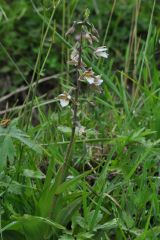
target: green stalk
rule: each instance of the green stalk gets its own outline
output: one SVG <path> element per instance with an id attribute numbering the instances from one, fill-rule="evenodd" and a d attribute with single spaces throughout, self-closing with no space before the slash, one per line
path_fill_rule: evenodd
<path id="1" fill-rule="evenodd" d="M 77 124 L 77 113 L 78 109 L 79 93 L 80 87 L 79 74 L 79 70 L 81 67 L 82 49 L 82 29 L 81 31 L 80 45 L 79 50 L 79 56 L 78 65 L 76 69 L 76 84 L 75 95 L 73 111 L 73 121 L 71 137 L 69 145 L 68 145 L 64 161 L 64 164 L 62 168 L 62 181 L 64 181 L 66 177 L 67 176 L 69 163 L 71 159 L 71 155 L 74 142 L 75 136 L 75 132 Z"/>
<path id="2" fill-rule="evenodd" d="M 81 32 L 79 51 L 79 55 L 78 64 L 76 68 L 76 80 L 75 91 L 75 95 L 73 103 L 73 114 L 72 131 L 70 141 L 68 145 L 64 159 L 64 164 L 60 168 L 58 172 L 56 177 L 54 186 L 53 187 L 53 188 L 55 192 L 58 187 L 58 186 L 62 184 L 66 179 L 70 165 L 72 151 L 75 140 L 75 132 L 77 124 L 77 114 L 78 110 L 79 92 L 80 88 L 79 73 L 79 69 L 81 68 L 82 50 L 82 30 L 81 28 Z M 53 202 L 52 207 L 50 214 L 50 217 L 53 217 L 53 212 L 57 204 L 59 196 L 57 195 L 56 194 L 53 198 Z"/>

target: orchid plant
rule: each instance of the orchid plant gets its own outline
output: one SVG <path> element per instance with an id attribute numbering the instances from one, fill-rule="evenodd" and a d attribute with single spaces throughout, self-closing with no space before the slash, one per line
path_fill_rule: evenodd
<path id="1" fill-rule="evenodd" d="M 77 114 L 78 110 L 79 102 L 80 86 L 81 86 L 80 82 L 84 82 L 89 85 L 95 88 L 100 88 L 103 81 L 100 75 L 96 75 L 90 66 L 86 66 L 86 65 L 83 61 L 83 50 L 85 49 L 92 50 L 93 57 L 98 58 L 103 58 L 107 59 L 109 55 L 108 50 L 106 46 L 94 47 L 94 43 L 99 43 L 99 35 L 94 25 L 89 22 L 87 17 L 84 21 L 75 21 L 69 30 L 67 31 L 66 36 L 72 35 L 76 41 L 73 47 L 70 55 L 70 59 L 68 63 L 72 65 L 75 69 L 76 75 L 76 79 L 74 87 L 68 93 L 66 92 L 61 93 L 56 99 L 60 102 L 61 107 L 66 107 L 69 105 L 71 105 L 73 115 L 72 126 L 72 132 L 69 144 L 67 148 L 63 168 L 62 166 L 63 175 L 63 179 L 60 180 L 64 181 L 66 179 L 68 171 L 68 167 L 70 162 L 70 158 L 74 141 L 75 135 L 77 131 L 80 127 Z"/>

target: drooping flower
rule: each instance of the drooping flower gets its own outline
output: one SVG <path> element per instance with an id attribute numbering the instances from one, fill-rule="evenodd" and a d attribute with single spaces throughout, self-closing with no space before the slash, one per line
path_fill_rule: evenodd
<path id="1" fill-rule="evenodd" d="M 95 36 L 96 35 L 97 38 L 99 38 L 99 34 L 97 30 L 94 26 L 93 24 L 92 26 L 92 32 Z"/>
<path id="2" fill-rule="evenodd" d="M 91 35 L 91 33 L 87 32 L 84 34 L 84 39 L 86 39 L 89 43 L 91 46 L 93 42 Z"/>
<path id="3" fill-rule="evenodd" d="M 75 61 L 73 62 L 78 63 L 79 55 L 79 53 L 77 49 L 75 48 L 73 48 L 73 51 L 71 53 L 71 61 Z"/>
<path id="4" fill-rule="evenodd" d="M 92 40 L 95 42 L 99 42 L 99 40 L 95 35 L 91 35 Z"/>
<path id="5" fill-rule="evenodd" d="M 94 82 L 94 76 L 95 78 L 94 73 L 90 67 L 89 69 L 85 71 L 82 75 L 82 79 L 83 77 L 89 84 L 93 84 Z"/>
<path id="6" fill-rule="evenodd" d="M 68 34 L 73 34 L 75 32 L 76 28 L 75 29 L 76 23 L 75 21 L 73 24 L 68 30 L 65 35 L 66 36 L 70 35 Z"/>
<path id="7" fill-rule="evenodd" d="M 76 66 L 78 66 L 79 62 L 79 51 L 77 50 L 78 46 L 76 45 L 73 49 L 71 53 L 70 59 L 71 60 L 67 62 L 70 64 Z M 81 58 L 80 65 L 81 67 L 85 67 L 85 65 L 82 60 Z"/>
<path id="8" fill-rule="evenodd" d="M 98 38 L 96 36 L 89 32 L 86 32 L 83 37 L 85 39 L 89 42 L 90 46 L 91 45 L 94 43 L 92 42 L 99 42 Z"/>
<path id="9" fill-rule="evenodd" d="M 71 99 L 71 97 L 68 93 L 64 92 L 64 93 L 59 95 L 57 98 L 60 102 L 60 105 L 63 107 L 67 106 L 69 103 Z"/>
<path id="10" fill-rule="evenodd" d="M 107 52 L 108 48 L 107 50 L 106 46 L 102 46 L 97 48 L 96 48 L 94 52 L 94 54 L 98 57 L 108 58 L 109 54 Z"/>

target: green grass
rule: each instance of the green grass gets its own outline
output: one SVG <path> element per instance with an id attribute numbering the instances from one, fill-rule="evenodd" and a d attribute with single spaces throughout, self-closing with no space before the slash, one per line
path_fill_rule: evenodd
<path id="1" fill-rule="evenodd" d="M 160 200 L 159 196 L 160 178 L 160 161 L 159 157 L 160 145 L 160 116 L 159 109 L 160 105 L 159 37 L 159 2 L 129 0 L 111 1 L 81 1 L 77 0 L 65 1 L 21 1 L 15 0 L 12 4 L 12 12 L 5 0 L 0 2 L 1 30 L 3 37 L 0 41 L 2 67 L 0 69 L 1 84 L 0 95 L 0 113 L 1 119 L 11 118 L 11 122 L 7 127 L 0 126 L 0 239 L 5 240 L 56 240 L 115 239 L 156 240 L 160 239 Z M 76 135 L 68 168 L 68 177 L 62 181 L 65 152 L 70 141 L 72 125 L 71 107 L 61 108 L 55 97 L 64 91 L 68 91 L 73 85 L 73 68 L 67 64 L 73 43 L 70 37 L 65 37 L 65 33 L 74 20 L 81 20 L 86 8 L 90 9 L 90 20 L 100 32 L 100 44 L 104 43 L 109 49 L 110 57 L 106 60 L 94 61 L 91 55 L 85 52 L 84 60 L 87 65 L 92 67 L 96 74 L 101 74 L 104 81 L 102 85 L 102 92 L 98 92 L 82 83 L 78 111 L 79 122 L 86 128 L 85 134 L 81 136 Z M 26 85 L 22 101 L 17 103 L 17 91 L 21 92 L 20 87 Z M 44 94 L 42 82 L 46 84 L 51 81 L 51 85 L 47 85 L 47 90 Z M 54 75 L 52 80 L 38 80 Z M 4 102 L 4 97 L 15 91 L 11 99 L 9 95 Z"/>

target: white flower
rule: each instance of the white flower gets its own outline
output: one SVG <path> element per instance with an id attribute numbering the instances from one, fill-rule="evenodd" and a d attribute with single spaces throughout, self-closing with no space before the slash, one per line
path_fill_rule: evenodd
<path id="1" fill-rule="evenodd" d="M 63 107 L 67 106 L 69 103 L 71 99 L 71 97 L 68 93 L 64 92 L 64 93 L 59 95 L 57 98 L 60 102 L 60 105 Z"/>
<path id="2" fill-rule="evenodd" d="M 102 80 L 100 75 L 96 75 L 98 76 L 94 76 L 94 78 L 87 79 L 87 82 L 92 85 L 96 86 L 96 87 L 101 85 L 103 82 L 103 80 Z"/>
<path id="3" fill-rule="evenodd" d="M 107 46 L 103 46 L 96 48 L 96 50 L 94 52 L 94 53 L 97 57 L 101 57 L 108 58 L 109 54 L 105 51 L 109 50 L 105 47 Z"/>
<path id="4" fill-rule="evenodd" d="M 96 75 L 98 76 L 95 76 L 93 85 L 94 84 L 96 86 L 100 86 L 103 82 L 102 78 L 101 80 L 101 75 Z"/>
<path id="5" fill-rule="evenodd" d="M 99 86 L 103 83 L 103 80 L 102 80 L 100 75 L 96 75 L 98 76 L 94 76 L 94 78 L 91 77 L 86 79 L 87 81 L 90 85 Z"/>
<path id="6" fill-rule="evenodd" d="M 98 76 L 94 76 L 94 78 L 88 78 L 87 81 L 90 85 L 99 86 L 103 83 L 103 80 L 102 80 L 100 75 L 96 75 Z"/>
<path id="7" fill-rule="evenodd" d="M 99 86 L 102 84 L 103 80 L 101 79 L 101 75 L 94 76 L 96 75 L 93 74 L 95 74 L 92 70 L 91 68 L 87 70 L 82 74 L 81 79 L 84 78 L 90 85 Z"/>
<path id="8" fill-rule="evenodd" d="M 93 84 L 94 82 L 94 76 L 95 78 L 94 73 L 91 68 L 87 70 L 83 73 L 82 77 L 84 77 L 84 78 L 89 84 Z"/>
<path id="9" fill-rule="evenodd" d="M 92 77 L 87 77 L 86 79 L 89 84 L 94 84 L 94 78 Z"/>

